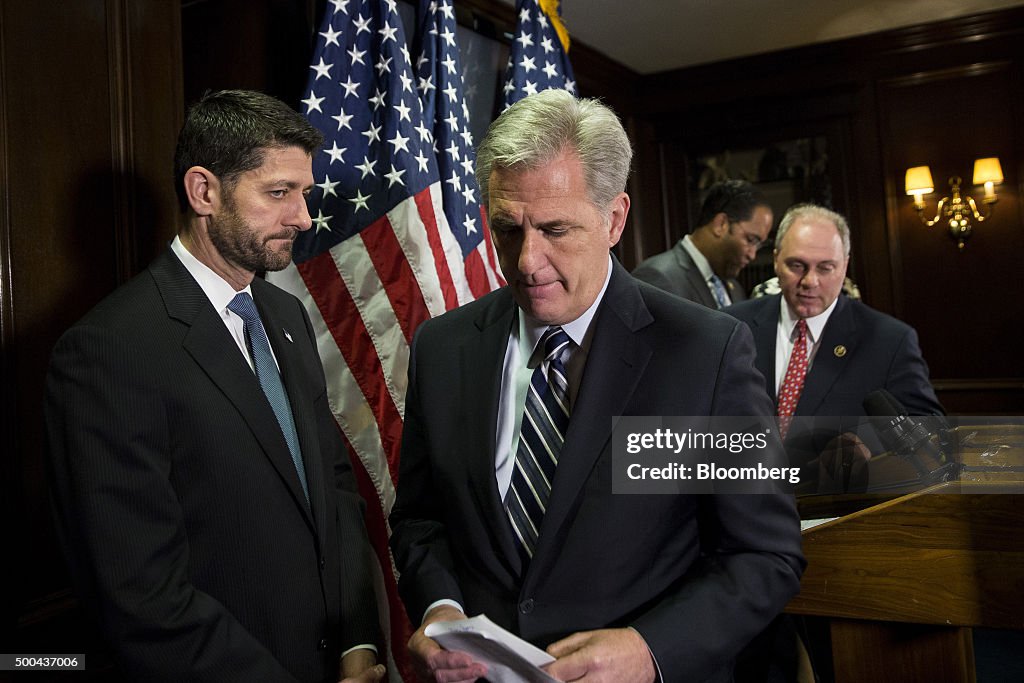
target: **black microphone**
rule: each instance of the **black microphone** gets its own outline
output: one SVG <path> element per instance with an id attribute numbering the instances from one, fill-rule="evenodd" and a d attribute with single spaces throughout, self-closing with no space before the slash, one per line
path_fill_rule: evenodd
<path id="1" fill-rule="evenodd" d="M 956 467 L 954 463 L 946 461 L 944 454 L 933 442 L 934 433 L 922 422 L 916 420 L 907 415 L 907 410 L 891 393 L 884 389 L 879 389 L 867 395 L 862 404 L 865 412 L 886 448 L 911 462 L 922 478 L 948 480 L 952 472 Z M 925 466 L 918 455 L 923 452 L 939 464 L 945 463 L 942 467 L 932 470 Z"/>

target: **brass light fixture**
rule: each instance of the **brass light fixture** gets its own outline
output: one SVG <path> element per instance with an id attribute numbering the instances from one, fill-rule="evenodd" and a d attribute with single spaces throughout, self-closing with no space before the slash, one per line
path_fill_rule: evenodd
<path id="1" fill-rule="evenodd" d="M 947 221 L 949 235 L 958 245 L 958 249 L 963 250 L 966 241 L 972 233 L 972 219 L 980 223 L 991 217 L 994 205 L 998 200 L 993 185 L 1003 183 L 1003 176 L 999 160 L 995 157 L 978 159 L 974 162 L 973 185 L 984 185 L 983 211 L 979 212 L 974 198 L 969 195 L 962 197 L 960 191 L 962 180 L 958 175 L 948 179 L 952 194 L 942 198 L 938 203 L 934 217 L 930 219 L 926 217 L 924 195 L 932 193 L 935 189 L 929 166 L 920 166 L 906 169 L 905 186 L 907 194 L 914 196 L 914 204 L 920 219 L 927 226 L 933 226 L 941 220 Z"/>

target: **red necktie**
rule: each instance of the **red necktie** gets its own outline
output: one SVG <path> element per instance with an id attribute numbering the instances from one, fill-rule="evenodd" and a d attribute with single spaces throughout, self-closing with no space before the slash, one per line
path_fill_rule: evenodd
<path id="1" fill-rule="evenodd" d="M 797 335 L 784 379 L 778 397 L 778 413 L 781 438 L 785 438 L 793 415 L 801 394 L 808 366 L 807 329 L 806 321 L 801 318 L 796 325 Z"/>

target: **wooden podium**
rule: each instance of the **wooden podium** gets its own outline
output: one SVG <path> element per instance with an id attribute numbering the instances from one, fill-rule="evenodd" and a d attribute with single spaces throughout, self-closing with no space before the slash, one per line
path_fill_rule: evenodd
<path id="1" fill-rule="evenodd" d="M 958 427 L 962 440 L 960 460 L 965 467 L 958 482 L 945 483 L 896 497 L 867 494 L 853 496 L 809 497 L 800 499 L 801 516 L 806 519 L 842 515 L 803 532 L 804 551 L 808 561 L 800 594 L 786 607 L 788 613 L 826 617 L 830 630 L 835 681 L 975 681 L 971 627 L 1024 629 L 1024 426 Z"/>

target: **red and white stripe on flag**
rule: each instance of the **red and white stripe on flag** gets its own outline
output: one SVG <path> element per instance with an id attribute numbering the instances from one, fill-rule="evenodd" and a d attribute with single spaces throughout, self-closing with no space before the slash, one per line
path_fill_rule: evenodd
<path id="1" fill-rule="evenodd" d="M 321 24 L 302 113 L 326 135 L 325 148 L 312 160 L 315 188 L 308 202 L 315 227 L 296 239 L 293 265 L 267 278 L 298 297 L 309 312 L 325 372 L 331 409 L 349 447 L 362 496 L 367 501 L 367 525 L 378 565 L 377 588 L 388 652 L 381 654 L 391 681 L 415 681 L 405 646 L 412 629 L 397 593 L 396 569 L 388 547 L 388 516 L 395 499 L 411 339 L 419 324 L 504 284 L 472 177 L 471 155 L 457 150 L 461 178 L 441 179 L 432 134 L 436 123 L 425 121 L 397 8 L 394 0 L 331 0 Z M 457 220 L 447 217 L 443 188 L 456 186 L 465 204 Z"/>

